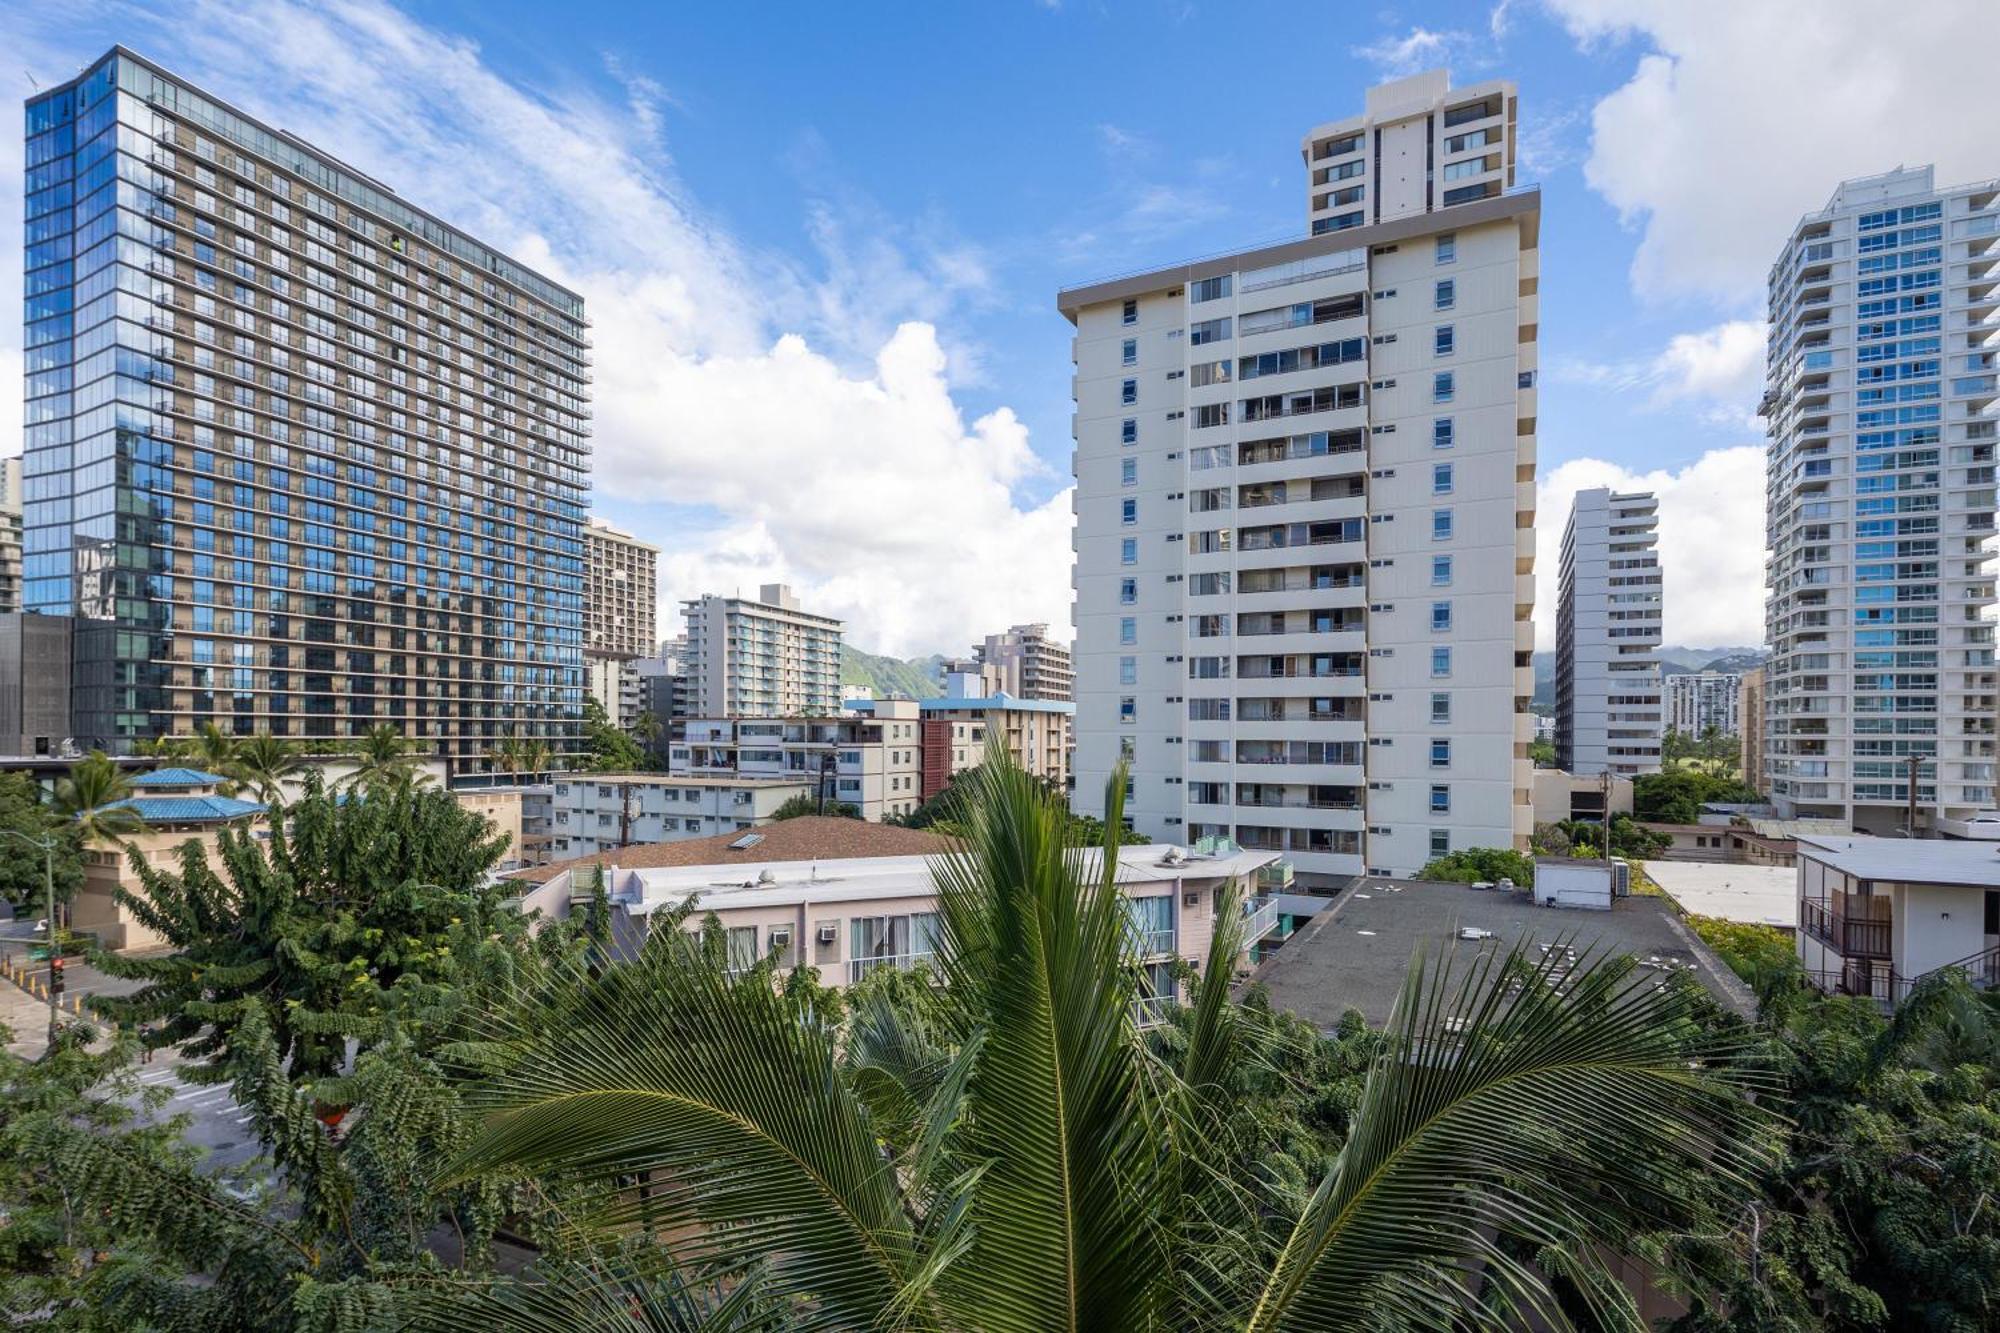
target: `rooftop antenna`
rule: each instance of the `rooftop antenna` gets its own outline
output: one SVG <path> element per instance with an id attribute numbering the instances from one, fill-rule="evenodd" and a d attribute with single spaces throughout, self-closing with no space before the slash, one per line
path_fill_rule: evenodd
<path id="1" fill-rule="evenodd" d="M 24 68 L 23 73 L 26 76 L 36 92 L 40 92 L 40 87 L 39 83 L 34 77 L 31 71 Z"/>

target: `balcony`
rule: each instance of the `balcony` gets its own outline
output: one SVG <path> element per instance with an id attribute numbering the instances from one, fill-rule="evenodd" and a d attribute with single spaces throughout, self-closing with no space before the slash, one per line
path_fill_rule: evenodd
<path id="1" fill-rule="evenodd" d="M 1801 904 L 1801 928 L 1807 935 L 1820 941 L 1845 957 L 1871 959 L 1891 958 L 1891 924 L 1888 916 L 1889 902 L 1886 898 L 1863 898 L 1847 895 L 1829 900 L 1806 899 Z"/>
<path id="2" fill-rule="evenodd" d="M 935 957 L 934 951 L 926 950 L 914 952 L 880 955 L 850 959 L 847 964 L 847 980 L 849 985 L 856 984 L 872 971 L 880 969 L 910 970 L 918 966 L 929 966 Z"/>

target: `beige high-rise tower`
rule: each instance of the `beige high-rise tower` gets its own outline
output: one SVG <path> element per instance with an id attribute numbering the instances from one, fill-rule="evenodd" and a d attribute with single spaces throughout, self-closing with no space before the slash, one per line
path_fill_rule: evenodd
<path id="1" fill-rule="evenodd" d="M 1076 801 L 1091 811 L 1120 758 L 1131 764 L 1130 817 L 1150 837 L 1186 843 L 1214 834 L 1289 854 L 1303 883 L 1333 885 L 1365 870 L 1408 873 L 1454 848 L 1526 847 L 1532 824 L 1529 699 L 1532 693 L 1539 192 L 1512 188 L 1517 101 L 1510 82 L 1454 90 L 1441 70 L 1371 89 L 1361 116 L 1319 127 L 1304 137 L 1310 237 L 1065 289 L 1057 304 L 1075 327 Z"/>

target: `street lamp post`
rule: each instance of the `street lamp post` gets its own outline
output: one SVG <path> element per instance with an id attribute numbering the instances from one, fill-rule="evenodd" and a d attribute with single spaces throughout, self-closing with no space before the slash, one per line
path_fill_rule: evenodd
<path id="1" fill-rule="evenodd" d="M 7 834 L 41 850 L 43 854 L 45 874 L 46 907 L 50 976 L 47 989 L 48 1011 L 48 1047 L 52 1051 L 57 1040 L 59 1028 L 58 1005 L 55 982 L 60 966 L 58 959 L 58 929 L 53 874 L 53 858 L 56 841 L 52 833 L 37 838 L 17 830 L 0 830 Z"/>

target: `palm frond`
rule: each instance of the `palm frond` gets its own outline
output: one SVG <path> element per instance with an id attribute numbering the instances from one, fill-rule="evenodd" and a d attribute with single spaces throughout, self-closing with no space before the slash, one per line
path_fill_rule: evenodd
<path id="1" fill-rule="evenodd" d="M 1702 1175 L 1744 1178 L 1759 1156 L 1749 1129 L 1760 1121 L 1736 1073 L 1720 1062 L 1732 1052 L 1694 1045 L 1685 1018 L 1689 999 L 1621 958 L 1585 958 L 1565 974 L 1552 951 L 1536 962 L 1520 949 L 1480 952 L 1462 969 L 1454 955 L 1414 961 L 1347 1145 L 1293 1229 L 1250 1318 L 1248 1328 L 1355 1326 L 1372 1310 L 1395 1310 L 1426 1327 L 1498 1299 L 1562 1328 L 1569 1325 L 1539 1276 L 1508 1254 L 1503 1238 L 1581 1255 L 1592 1239 L 1622 1240 L 1639 1219 L 1663 1221 L 1681 1213 L 1685 1181 Z"/>
<path id="2" fill-rule="evenodd" d="M 971 1209 L 974 1235 L 966 1260 L 944 1280 L 989 1329 L 1144 1327 L 1153 1322 L 1160 1296 L 1163 1248 L 1152 1223 L 1162 1164 L 1157 1123 L 1130 1113 L 1140 1094 L 1138 1048 L 1133 1022 L 1134 978 L 1125 961 L 1127 915 L 1117 887 L 1116 833 L 1121 813 L 1123 774 L 1114 776 L 1107 793 L 1107 843 L 1096 858 L 1066 845 L 1067 817 L 1032 778 L 1007 762 L 988 759 L 968 808 L 966 849 L 935 862 L 944 972 L 952 995 L 983 1017 L 983 1044 L 970 1075 L 964 1155 L 986 1166 Z"/>
<path id="3" fill-rule="evenodd" d="M 579 1191 L 579 1215 L 596 1229 L 698 1227 L 684 1251 L 695 1264 L 734 1270 L 764 1258 L 772 1292 L 812 1297 L 802 1326 L 874 1326 L 919 1264 L 893 1170 L 880 1153 L 862 1104 L 837 1075 L 832 1033 L 798 1020 L 760 973 L 733 982 L 709 964 L 693 937 L 676 928 L 657 933 L 638 959 L 593 981 L 580 968 L 569 980 L 585 993 L 566 1030 L 534 1041 L 531 1051 L 474 1103 L 485 1115 L 483 1131 L 450 1168 L 455 1179 L 487 1172 L 531 1172 Z"/>

